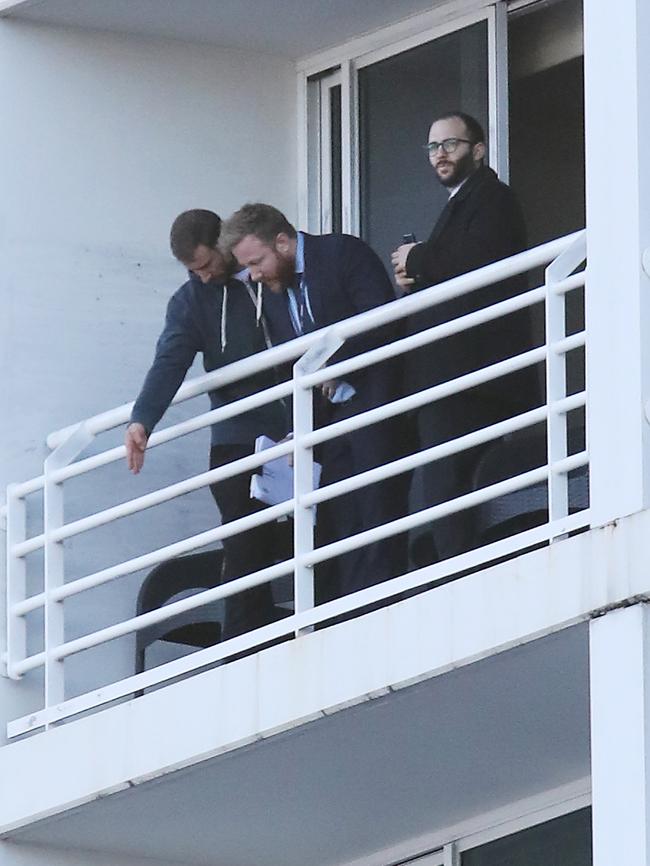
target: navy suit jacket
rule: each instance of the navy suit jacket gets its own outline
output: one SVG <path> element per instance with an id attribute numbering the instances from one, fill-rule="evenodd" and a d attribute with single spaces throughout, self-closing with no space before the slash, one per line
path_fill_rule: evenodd
<path id="1" fill-rule="evenodd" d="M 317 236 L 304 234 L 304 281 L 307 285 L 309 300 L 316 328 L 322 328 L 395 299 L 391 281 L 380 259 L 366 243 L 353 236 L 336 234 Z M 354 400 L 356 411 L 362 411 L 395 398 L 401 383 L 400 364 L 399 358 L 355 372 L 345 377 L 357 390 Z M 296 336 L 291 322 L 286 293 L 276 294 L 265 288 L 263 306 L 271 340 L 275 344 L 288 341 Z M 329 362 L 331 364 L 390 341 L 398 335 L 395 326 L 386 326 L 348 340 Z"/>

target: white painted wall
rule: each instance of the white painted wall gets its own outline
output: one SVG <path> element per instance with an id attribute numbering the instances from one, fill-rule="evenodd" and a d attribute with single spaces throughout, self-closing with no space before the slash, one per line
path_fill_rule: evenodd
<path id="1" fill-rule="evenodd" d="M 650 861 L 650 838 L 648 832 L 648 817 L 650 813 L 650 765 L 648 754 L 650 728 L 648 691 L 650 655 L 649 629 L 650 621 L 648 604 L 638 604 L 631 607 L 612 611 L 590 622 L 591 761 L 593 792 L 593 866 L 605 866 L 619 859 L 628 866 L 644 866 Z"/>
<path id="2" fill-rule="evenodd" d="M 590 391 L 587 419 L 589 435 L 592 526 L 650 506 L 650 340 L 650 161 L 647 144 L 650 133 L 650 7 L 646 0 L 621 0 L 613 17 L 599 0 L 584 0 L 585 64 L 586 202 L 589 282 L 586 297 L 587 354 L 587 384 Z M 612 118 L 625 118 L 625 156 L 614 168 L 610 143 Z M 612 76 L 612 57 L 616 63 L 616 74 Z"/>
<path id="3" fill-rule="evenodd" d="M 0 487 L 41 474 L 47 433 L 134 398 L 150 362 L 168 298 L 186 276 L 167 249 L 168 229 L 177 213 L 189 207 L 208 207 L 226 215 L 248 200 L 266 200 L 295 216 L 295 74 L 288 60 L 180 42 L 50 27 L 0 20 L 0 104 L 3 113 L 0 146 L 0 348 L 3 374 L 0 389 Z M 131 527 L 116 526 L 74 541 L 69 547 L 70 570 L 77 576 L 214 525 L 217 513 L 207 490 L 143 516 Z M 100 481 L 70 483 L 73 500 L 65 515 L 69 519 L 147 491 L 150 487 L 207 469 L 208 433 L 204 432 L 150 456 L 143 475 L 133 480 L 122 463 L 101 472 Z M 68 638 L 131 614 L 140 576 L 70 605 Z M 118 649 L 124 675 L 132 670 L 131 640 Z M 105 664 L 108 657 L 96 652 L 92 665 Z M 31 570 L 36 576 L 41 570 L 36 560 Z M 122 430 L 111 437 L 121 442 Z"/>

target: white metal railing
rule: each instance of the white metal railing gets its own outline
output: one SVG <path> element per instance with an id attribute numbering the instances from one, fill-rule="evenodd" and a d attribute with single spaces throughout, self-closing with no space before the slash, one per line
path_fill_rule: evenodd
<path id="1" fill-rule="evenodd" d="M 587 257 L 584 231 L 554 241 L 291 341 L 185 383 L 175 397 L 175 403 L 239 380 L 274 365 L 295 361 L 292 379 L 151 435 L 149 449 L 240 413 L 292 394 L 294 403 L 294 439 L 66 524 L 63 510 L 64 482 L 125 457 L 124 445 L 77 460 L 98 434 L 123 424 L 130 417 L 131 403 L 49 435 L 48 444 L 53 448 L 41 476 L 7 488 L 7 673 L 14 679 L 42 666 L 45 671 L 44 708 L 7 725 L 10 737 L 43 727 L 284 635 L 299 635 L 316 623 L 538 543 L 551 540 L 589 524 L 589 509 L 569 515 L 568 473 L 589 463 L 587 451 L 567 455 L 567 413 L 585 406 L 586 392 L 566 395 L 566 353 L 585 345 L 585 332 L 565 335 L 565 302 L 567 294 L 585 284 L 585 272 L 573 273 Z M 313 448 L 319 443 L 540 362 L 546 362 L 546 405 L 318 489 L 313 489 Z M 312 428 L 312 391 L 322 383 L 540 302 L 546 303 L 546 345 L 316 430 Z M 545 465 L 315 549 L 312 510 L 320 502 L 545 421 L 548 459 Z M 64 601 L 81 593 L 287 514 L 294 517 L 294 557 L 230 582 L 66 642 L 64 631 Z M 63 541 L 288 454 L 293 453 L 295 486 L 292 500 L 66 582 Z M 314 608 L 313 566 L 319 562 L 541 482 L 548 486 L 549 521 L 540 526 Z M 293 573 L 294 614 L 280 621 L 72 699 L 65 697 L 64 659 L 197 607 Z M 493 305 L 326 367 L 327 361 L 348 338 L 547 263 L 545 284 Z M 26 556 L 36 550 L 44 550 L 43 592 L 26 596 Z M 45 612 L 43 650 L 28 656 L 25 617 L 40 608 Z M 26 537 L 26 497 L 43 489 L 43 533 Z"/>

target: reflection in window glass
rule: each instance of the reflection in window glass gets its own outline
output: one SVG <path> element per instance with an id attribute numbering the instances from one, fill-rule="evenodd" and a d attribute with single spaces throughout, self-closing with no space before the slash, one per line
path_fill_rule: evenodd
<path id="1" fill-rule="evenodd" d="M 427 238 L 447 198 L 446 192 L 438 183 L 422 145 L 428 141 L 428 130 L 434 117 L 452 110 L 461 110 L 476 117 L 487 131 L 488 113 L 488 60 L 487 23 L 482 21 L 410 50 L 360 69 L 359 74 L 360 189 L 361 235 L 375 249 L 388 267 L 390 254 L 405 233 L 415 233 L 419 241 Z"/>
<path id="2" fill-rule="evenodd" d="M 342 137 L 341 114 L 341 85 L 336 85 L 330 89 L 331 140 L 330 144 L 331 154 L 331 188 L 330 193 L 331 199 L 332 231 L 339 234 L 342 230 Z"/>

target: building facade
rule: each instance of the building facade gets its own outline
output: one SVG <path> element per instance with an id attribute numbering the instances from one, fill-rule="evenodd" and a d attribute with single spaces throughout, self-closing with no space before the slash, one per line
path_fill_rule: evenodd
<path id="1" fill-rule="evenodd" d="M 0 2 L 0 94 L 3 107 L 0 287 L 4 385 L 1 395 L 6 599 L 3 677 L 0 681 L 0 865 L 145 864 L 371 866 L 486 866 L 554 863 L 570 866 L 649 863 L 648 650 L 649 411 L 650 165 L 644 145 L 650 128 L 650 8 L 645 0 L 621 0 L 613 10 L 598 0 L 452 0 L 448 2 L 223 4 L 143 1 L 110 3 Z M 205 206 L 227 215 L 247 200 L 270 201 L 307 231 L 346 231 L 366 238 L 385 260 L 404 232 L 424 236 L 443 203 L 421 151 L 432 114 L 460 106 L 486 125 L 490 165 L 516 188 L 527 215 L 531 251 L 448 284 L 452 295 L 515 273 L 529 273 L 540 313 L 538 362 L 546 378 L 546 402 L 529 421 L 513 420 L 505 435 L 533 422 L 545 425 L 547 461 L 522 480 L 498 480 L 467 507 L 538 484 L 547 491 L 543 518 L 531 528 L 321 608 L 313 608 L 311 510 L 319 494 L 297 482 L 295 501 L 276 516 L 294 515 L 297 532 L 293 560 L 260 579 L 279 579 L 278 595 L 294 599 L 293 617 L 231 642 L 184 653 L 168 645 L 152 648 L 145 674 L 134 674 L 135 633 L 158 619 L 134 621 L 137 595 L 147 571 L 164 559 L 221 542 L 205 480 L 208 427 L 202 395 L 214 381 L 195 370 L 138 479 L 128 476 L 119 448 L 129 405 L 148 366 L 167 300 L 185 276 L 166 249 L 169 224 L 181 209 Z M 331 333 L 244 363 L 225 375 L 243 376 L 258 364 L 295 360 L 322 338 L 331 352 Z M 303 363 L 287 386 L 300 403 L 320 371 Z M 312 626 L 380 601 L 381 607 L 326 628 Z M 402 527 L 416 534 L 428 519 L 415 507 Z M 373 324 L 362 317 L 334 335 L 342 340 Z M 311 478 L 309 459 L 298 458 L 296 478 Z M 582 483 L 589 489 L 577 507 L 571 490 Z M 221 604 L 225 593 L 218 586 L 203 601 Z M 193 602 L 177 598 L 183 615 Z"/>

